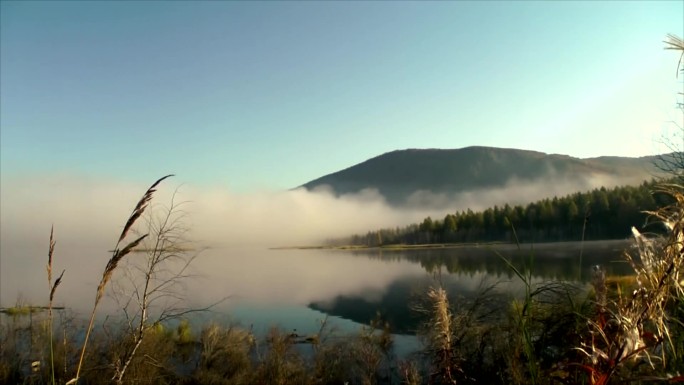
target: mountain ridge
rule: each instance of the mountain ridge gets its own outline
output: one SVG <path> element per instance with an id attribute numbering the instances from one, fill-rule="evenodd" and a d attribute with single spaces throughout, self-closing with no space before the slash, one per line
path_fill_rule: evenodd
<path id="1" fill-rule="evenodd" d="M 503 189 L 512 181 L 520 183 L 539 183 L 540 188 L 557 184 L 577 184 L 576 191 L 596 187 L 598 182 L 608 186 L 620 184 L 635 184 L 659 175 L 656 163 L 658 156 L 629 157 L 607 156 L 579 158 L 563 154 L 549 154 L 538 151 L 481 146 L 471 146 L 457 149 L 420 149 L 414 148 L 390 151 L 336 172 L 328 174 L 305 183 L 298 187 L 312 190 L 328 185 L 336 195 L 356 194 L 368 189 L 375 190 L 394 206 L 412 205 L 412 197 L 421 193 L 437 194 L 447 196 L 480 190 Z"/>

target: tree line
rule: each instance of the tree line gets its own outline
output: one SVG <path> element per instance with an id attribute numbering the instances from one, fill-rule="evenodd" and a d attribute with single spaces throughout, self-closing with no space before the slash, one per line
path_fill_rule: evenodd
<path id="1" fill-rule="evenodd" d="M 656 191 L 656 180 L 651 180 L 635 186 L 622 186 L 611 188 L 602 187 L 586 192 L 578 192 L 562 197 L 548 198 L 524 205 L 512 205 L 495 206 L 482 211 L 475 212 L 470 209 L 447 214 L 441 219 L 426 218 L 421 222 L 402 227 L 380 229 L 334 241 L 330 243 L 372 246 L 407 244 L 495 242 L 523 243 L 565 241 L 620 239 L 629 237 L 632 225 L 642 232 L 659 232 L 664 231 L 657 224 L 649 224 L 647 211 L 652 211 L 671 203 L 671 198 Z"/>

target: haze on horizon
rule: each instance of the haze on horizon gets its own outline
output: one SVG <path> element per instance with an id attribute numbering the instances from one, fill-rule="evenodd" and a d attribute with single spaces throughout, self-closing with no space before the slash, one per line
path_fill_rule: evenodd
<path id="1" fill-rule="evenodd" d="M 192 247 L 201 253 L 195 266 L 198 277 L 208 277 L 218 292 L 256 296 L 261 301 L 273 301 L 277 296 L 271 287 L 248 291 L 254 281 L 240 272 L 259 271 L 259 276 L 276 283 L 281 270 L 288 267 L 287 258 L 277 258 L 275 263 L 265 256 L 269 247 L 318 245 L 331 238 L 338 238 L 375 229 L 407 225 L 421 220 L 428 215 L 438 219 L 449 213 L 469 208 L 479 210 L 494 204 L 523 203 L 554 193 L 560 195 L 577 189 L 577 184 L 558 181 L 551 187 L 544 180 L 534 183 L 511 180 L 504 188 L 469 192 L 435 201 L 432 206 L 392 206 L 375 190 L 365 190 L 355 194 L 337 196 L 325 188 L 308 191 L 303 188 L 280 192 L 232 193 L 220 188 L 204 189 L 180 184 L 174 177 L 161 184 L 152 202 L 154 211 L 169 206 L 172 196 L 186 215 L 182 222 L 190 231 L 187 235 Z M 44 280 L 44 271 L 50 227 L 54 226 L 56 241 L 56 270 L 66 269 L 69 276 L 82 278 L 66 280 L 66 298 L 78 298 L 81 304 L 88 302 L 91 287 L 97 286 L 97 278 L 110 256 L 108 250 L 112 248 L 132 208 L 148 186 L 144 184 L 50 176 L 40 180 L 27 178 L 3 189 L 0 199 L 2 210 L 0 217 L 0 301 L 4 305 L 20 300 L 40 302 Z M 347 260 L 335 260 L 321 272 L 306 271 L 307 278 L 322 284 L 326 276 L 336 271 L 354 269 Z M 378 286 L 377 275 L 358 275 L 346 285 L 351 293 L 355 284 L 367 285 L 354 290 Z M 327 298 L 324 291 L 317 289 L 310 283 L 301 287 L 301 301 Z M 394 266 L 392 277 L 416 270 L 408 266 Z M 601 178 L 585 182 L 597 185 L 617 182 Z M 209 280 L 192 280 L 192 285 L 205 285 Z M 146 228 L 139 223 L 134 230 L 145 233 Z M 313 257 L 307 254 L 296 257 L 305 261 Z M 192 299 L 214 301 L 214 297 Z M 225 275 L 232 277 L 227 284 Z"/>

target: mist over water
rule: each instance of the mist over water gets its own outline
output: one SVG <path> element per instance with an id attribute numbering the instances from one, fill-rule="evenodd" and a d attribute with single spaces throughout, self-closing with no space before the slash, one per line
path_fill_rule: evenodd
<path id="1" fill-rule="evenodd" d="M 469 208 L 475 210 L 506 202 L 528 202 L 551 192 L 540 185 L 511 181 L 505 189 L 465 193 L 448 199 L 433 199 L 433 206 L 416 204 L 401 208 L 392 207 L 373 189 L 337 197 L 327 188 L 244 194 L 232 193 L 220 188 L 199 189 L 193 186 L 178 186 L 178 181 L 171 179 L 163 182 L 153 200 L 154 205 L 168 205 L 176 190 L 175 202 L 183 202 L 189 234 L 199 255 L 192 268 L 194 276 L 184 288 L 191 306 L 204 306 L 227 296 L 226 306 L 243 303 L 264 305 L 287 304 L 303 307 L 318 303 L 322 309 L 340 298 L 360 298 L 372 302 L 387 295 L 387 290 L 393 283 L 429 279 L 430 275 L 416 261 L 349 258 L 349 254 L 327 251 L 269 250 L 270 247 L 320 244 L 323 240 L 384 227 L 402 226 L 420 221 L 425 217 L 442 218 L 446 213 Z M 54 271 L 67 270 L 55 300 L 80 312 L 90 309 L 99 280 L 122 228 L 132 209 L 149 185 L 70 177 L 3 179 L 0 216 L 0 306 L 13 306 L 18 300 L 33 304 L 44 304 L 47 300 L 46 264 L 50 226 L 54 224 L 57 243 L 54 260 Z M 575 191 L 576 186 L 557 184 L 552 193 Z M 111 301 L 102 305 L 103 312 L 117 308 Z M 468 279 L 459 278 L 460 285 L 467 285 Z M 126 258 L 143 257 L 134 253 Z"/>
<path id="2" fill-rule="evenodd" d="M 310 261 L 282 252 L 280 258 L 266 262 L 264 258 L 274 246 L 319 244 L 326 238 L 419 220 L 426 212 L 392 210 L 380 197 L 364 192 L 355 196 L 335 197 L 330 192 L 301 190 L 244 194 L 231 193 L 218 188 L 201 190 L 190 186 L 180 186 L 174 198 L 175 202 L 185 202 L 179 207 L 186 213 L 185 224 L 190 230 L 188 237 L 193 240 L 196 251 L 203 250 L 193 267 L 204 289 L 193 294 L 193 300 L 212 299 L 228 295 L 267 301 L 279 301 L 280 295 L 300 304 L 314 298 L 304 292 L 326 293 L 324 282 L 333 282 L 332 273 L 340 277 L 339 286 L 363 287 L 364 277 L 346 262 L 336 263 L 333 257 L 324 265 L 314 267 Z M 54 271 L 67 270 L 57 295 L 73 306 L 90 305 L 96 287 L 119 234 L 132 209 L 149 185 L 74 178 L 49 177 L 44 179 L 32 178 L 4 179 L 0 199 L 0 306 L 10 306 L 20 299 L 30 303 L 43 303 L 47 292 L 45 272 L 50 226 L 54 224 L 56 242 Z M 154 197 L 153 204 L 168 206 L 178 183 L 172 179 L 162 183 Z M 287 274 L 308 275 L 311 279 L 302 280 L 308 287 L 287 287 L 280 277 Z M 382 285 L 382 278 L 376 275 L 364 280 Z M 143 222 L 138 221 L 138 231 L 144 232 Z"/>

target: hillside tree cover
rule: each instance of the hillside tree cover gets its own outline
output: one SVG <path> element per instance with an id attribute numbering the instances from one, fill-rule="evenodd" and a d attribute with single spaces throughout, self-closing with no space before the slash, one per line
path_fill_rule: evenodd
<path id="1" fill-rule="evenodd" d="M 447 214 L 441 219 L 426 218 L 421 222 L 402 227 L 382 229 L 368 232 L 364 235 L 354 235 L 347 239 L 332 241 L 333 244 L 344 244 L 374 246 L 405 244 L 410 245 L 436 243 L 508 242 L 512 243 L 617 239 L 628 238 L 632 225 L 643 232 L 662 232 L 658 225 L 650 225 L 645 211 L 653 211 L 671 202 L 666 195 L 653 192 L 657 182 L 652 181 L 636 186 L 623 186 L 608 189 L 604 187 L 585 192 L 579 192 L 562 197 L 548 198 L 524 205 L 510 205 L 496 206 L 477 212 L 470 209 Z"/>

